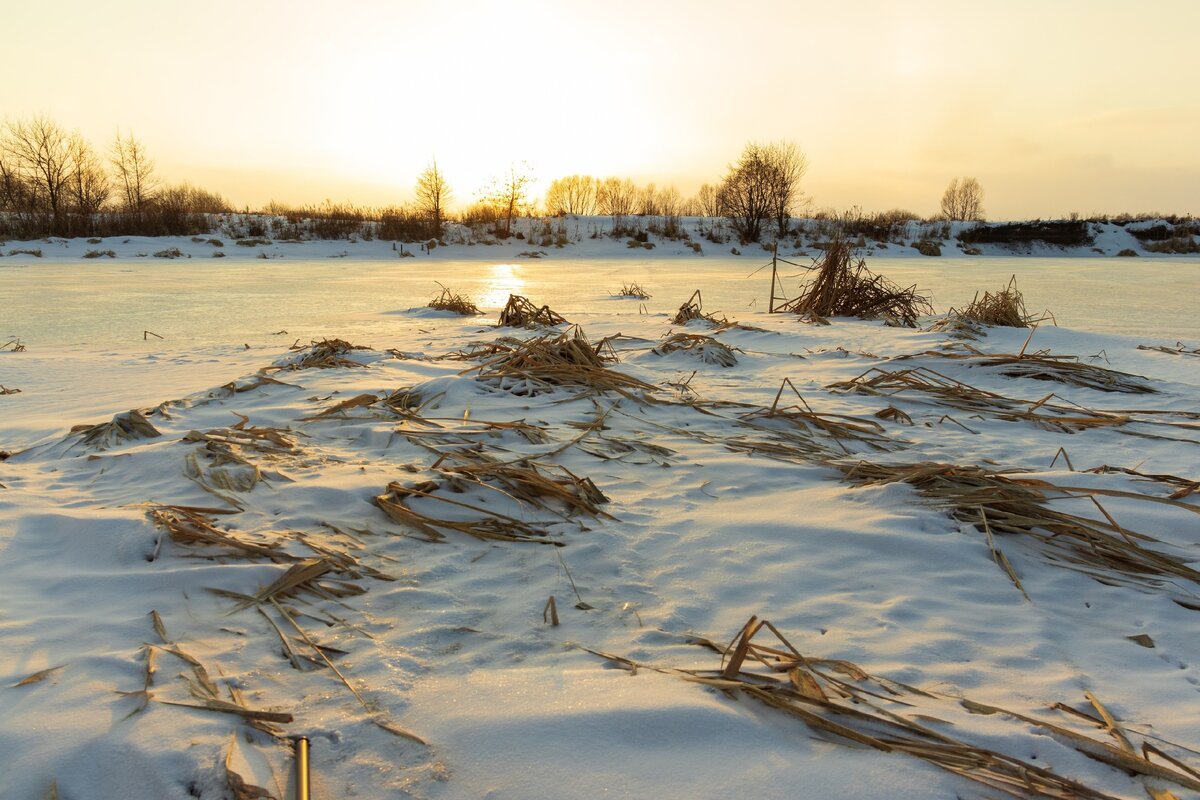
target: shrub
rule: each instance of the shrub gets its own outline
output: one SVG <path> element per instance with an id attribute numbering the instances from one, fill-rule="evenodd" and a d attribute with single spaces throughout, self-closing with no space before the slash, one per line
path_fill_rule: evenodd
<path id="1" fill-rule="evenodd" d="M 941 256 L 941 248 L 939 242 L 928 240 L 922 240 L 913 243 L 913 247 L 924 256 L 930 256 L 934 257 Z"/>
<path id="2" fill-rule="evenodd" d="M 183 257 L 184 254 L 176 247 L 170 248 L 158 251 L 153 254 L 155 258 L 166 258 L 171 259 Z"/>
<path id="3" fill-rule="evenodd" d="M 238 239 L 235 243 L 239 246 L 248 247 L 254 247 L 262 245 L 269 245 L 273 242 L 267 239 L 257 237 L 253 238 Z"/>
<path id="4" fill-rule="evenodd" d="M 209 244 L 215 247 L 223 247 L 224 245 L 223 241 L 213 238 L 208 240 L 208 244 Z"/>
<path id="5" fill-rule="evenodd" d="M 221 258 L 225 257 L 225 253 L 221 251 L 214 251 L 211 257 L 216 258 Z"/>
<path id="6" fill-rule="evenodd" d="M 43 254 L 41 249 L 10 249 L 9 256 L 26 255 L 41 258 Z"/>
<path id="7" fill-rule="evenodd" d="M 1036 241 L 1062 246 L 1080 246 L 1089 244 L 1093 241 L 1088 224 L 1083 221 L 1034 221 L 1022 223 L 1012 223 L 997 225 L 980 224 L 959 232 L 958 239 L 963 242 L 968 243 L 1025 244 Z"/>
<path id="8" fill-rule="evenodd" d="M 90 250 L 82 257 L 91 259 L 103 257 L 116 258 L 116 253 L 110 249 L 108 250 Z"/>
<path id="9" fill-rule="evenodd" d="M 1137 251 L 1129 248 L 1125 248 L 1118 252 L 1116 256 L 1123 257 L 1134 257 L 1138 256 Z"/>
<path id="10" fill-rule="evenodd" d="M 1188 235 L 1174 237 L 1160 242 L 1145 242 L 1143 246 L 1148 252 L 1171 254 L 1187 254 L 1200 253 L 1200 247 L 1192 237 Z"/>
<path id="11" fill-rule="evenodd" d="M 102 243 L 102 239 L 94 237 L 87 239 L 87 243 L 92 244 L 98 244 Z"/>

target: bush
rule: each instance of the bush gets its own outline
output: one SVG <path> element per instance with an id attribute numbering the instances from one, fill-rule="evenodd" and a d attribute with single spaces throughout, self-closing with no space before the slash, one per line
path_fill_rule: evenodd
<path id="1" fill-rule="evenodd" d="M 214 251 L 211 257 L 216 258 L 225 258 L 225 253 L 221 251 Z"/>
<path id="2" fill-rule="evenodd" d="M 183 257 L 184 254 L 176 247 L 170 248 L 158 251 L 153 254 L 155 258 L 166 258 L 171 259 Z"/>
<path id="3" fill-rule="evenodd" d="M 929 256 L 934 257 L 941 256 L 941 248 L 939 242 L 927 240 L 922 240 L 913 243 L 912 245 L 918 252 L 924 256 Z"/>
<path id="4" fill-rule="evenodd" d="M 102 243 L 102 239 L 94 237 L 87 239 L 87 243 L 92 244 L 98 244 Z"/>
<path id="5" fill-rule="evenodd" d="M 1200 253 L 1200 246 L 1190 235 L 1170 238 L 1164 241 L 1152 242 L 1146 242 L 1142 245 L 1148 252 L 1171 254 L 1187 254 Z"/>
<path id="6" fill-rule="evenodd" d="M 116 258 L 116 253 L 110 249 L 108 250 L 90 250 L 82 257 L 91 259 L 103 257 Z"/>
<path id="7" fill-rule="evenodd" d="M 1026 244 L 1037 241 L 1066 247 L 1088 245 L 1093 241 L 1088 224 L 1083 221 L 1035 221 L 1026 223 L 1012 223 L 996 225 L 981 224 L 964 230 L 957 235 L 959 240 L 966 243 Z"/>
<path id="8" fill-rule="evenodd" d="M 262 245 L 270 245 L 272 240 L 256 237 L 254 238 L 237 239 L 235 244 L 239 246 L 248 247 L 254 247 Z"/>
<path id="9" fill-rule="evenodd" d="M 215 247 L 224 247 L 224 242 L 218 239 L 212 238 L 207 240 L 207 243 Z"/>
<path id="10" fill-rule="evenodd" d="M 41 249 L 10 249 L 9 256 L 26 255 L 41 258 L 43 254 Z"/>

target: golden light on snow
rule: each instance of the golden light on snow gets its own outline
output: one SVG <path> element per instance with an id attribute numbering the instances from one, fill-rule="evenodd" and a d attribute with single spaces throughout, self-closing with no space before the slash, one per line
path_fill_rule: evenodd
<path id="1" fill-rule="evenodd" d="M 505 305 L 510 294 L 524 295 L 526 283 L 520 276 L 521 267 L 513 264 L 495 264 L 487 268 L 485 286 L 480 295 L 479 306 L 483 308 L 500 307 Z"/>

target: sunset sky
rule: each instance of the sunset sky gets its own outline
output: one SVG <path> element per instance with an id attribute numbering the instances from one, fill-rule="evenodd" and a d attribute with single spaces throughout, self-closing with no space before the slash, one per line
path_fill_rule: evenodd
<path id="1" fill-rule="evenodd" d="M 407 200 L 416 174 L 436 155 L 459 202 L 471 202 L 485 183 L 513 162 L 527 162 L 537 178 L 536 192 L 563 174 L 614 175 L 678 186 L 685 195 L 717 179 L 748 140 L 793 139 L 810 157 L 805 189 L 817 207 L 907 208 L 928 215 L 951 176 L 970 175 L 981 180 L 989 218 L 1021 218 L 1107 211 L 1200 212 L 1200 46 L 1200 3 L 1190 0 L 1132 3 L 1107 0 L 1007 0 L 1003 2 L 658 2 L 654 0 L 458 2 L 124 2 L 8 0 L 3 14 L 7 33 L 0 55 L 0 114 L 11 120 L 43 113 L 105 148 L 119 128 L 144 142 L 166 180 L 186 180 L 221 193 L 238 206 L 340 200 L 379 205 Z"/>

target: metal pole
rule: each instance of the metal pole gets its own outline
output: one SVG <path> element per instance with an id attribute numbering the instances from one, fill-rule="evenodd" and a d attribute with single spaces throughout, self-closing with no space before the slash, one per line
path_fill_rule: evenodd
<path id="1" fill-rule="evenodd" d="M 294 739 L 295 773 L 295 783 L 296 787 L 295 800 L 310 800 L 309 783 L 309 738 L 301 736 Z"/>

